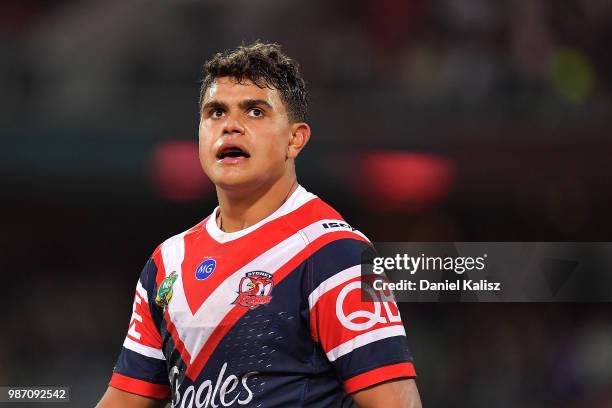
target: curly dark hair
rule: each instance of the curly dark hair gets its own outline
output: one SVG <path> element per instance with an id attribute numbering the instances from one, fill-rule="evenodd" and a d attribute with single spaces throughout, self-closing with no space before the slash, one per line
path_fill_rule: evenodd
<path id="1" fill-rule="evenodd" d="M 201 110 L 205 93 L 217 77 L 230 77 L 235 79 L 239 82 L 249 80 L 261 88 L 266 87 L 278 90 L 282 100 L 285 104 L 291 121 L 305 121 L 308 106 L 307 93 L 305 83 L 298 70 L 298 63 L 284 54 L 280 45 L 273 43 L 264 43 L 257 41 L 249 45 L 242 45 L 235 49 L 218 53 L 204 64 L 204 78 L 200 89 L 199 106 Z"/>

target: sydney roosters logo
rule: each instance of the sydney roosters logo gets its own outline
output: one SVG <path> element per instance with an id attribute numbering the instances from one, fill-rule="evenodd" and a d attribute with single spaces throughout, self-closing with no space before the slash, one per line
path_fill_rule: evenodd
<path id="1" fill-rule="evenodd" d="M 253 309 L 261 305 L 269 303 L 272 297 L 270 295 L 274 285 L 271 274 L 263 271 L 250 271 L 252 272 L 247 272 L 240 282 L 238 296 L 232 304 L 236 304 Z"/>

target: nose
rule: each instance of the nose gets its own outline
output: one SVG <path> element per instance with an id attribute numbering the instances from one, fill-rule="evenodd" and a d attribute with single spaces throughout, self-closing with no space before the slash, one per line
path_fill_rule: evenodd
<path id="1" fill-rule="evenodd" d="M 244 128 L 239 118 L 235 115 L 227 113 L 226 120 L 223 127 L 223 135 L 236 134 L 244 134 Z"/>

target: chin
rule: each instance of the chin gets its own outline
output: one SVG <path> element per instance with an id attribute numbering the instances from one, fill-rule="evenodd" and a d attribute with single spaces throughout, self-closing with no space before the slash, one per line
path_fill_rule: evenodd
<path id="1" fill-rule="evenodd" d="M 212 181 L 219 188 L 226 190 L 232 190 L 244 188 L 247 188 L 256 184 L 256 181 L 251 178 L 246 177 L 242 176 L 233 175 L 231 176 L 218 177 Z"/>
<path id="2" fill-rule="evenodd" d="M 220 168 L 212 167 L 204 170 L 205 173 L 215 186 L 224 189 L 230 189 L 250 184 L 253 178 L 254 177 L 243 170 L 245 169 Z"/>
<path id="3" fill-rule="evenodd" d="M 249 190 L 256 189 L 263 186 L 272 184 L 283 176 L 269 168 L 261 168 L 255 172 L 251 169 L 239 168 L 213 168 L 207 174 L 216 187 L 226 191 L 237 190 Z"/>

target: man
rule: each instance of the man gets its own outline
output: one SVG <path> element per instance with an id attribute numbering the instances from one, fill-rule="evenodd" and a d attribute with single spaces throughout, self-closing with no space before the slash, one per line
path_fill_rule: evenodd
<path id="1" fill-rule="evenodd" d="M 304 122 L 307 105 L 306 90 L 295 61 L 285 56 L 277 44 L 254 43 L 216 56 L 206 64 L 200 99 L 199 151 L 202 168 L 216 186 L 219 205 L 211 215 L 194 227 L 165 241 L 153 252 L 138 281 L 131 323 L 108 389 L 98 407 L 158 407 L 171 399 L 173 406 L 182 407 L 342 407 L 420 407 L 420 400 L 414 380 L 415 372 L 395 302 L 363 302 L 360 280 L 360 258 L 370 241 L 347 224 L 337 212 L 297 183 L 294 160 L 310 139 L 310 127 Z"/>

